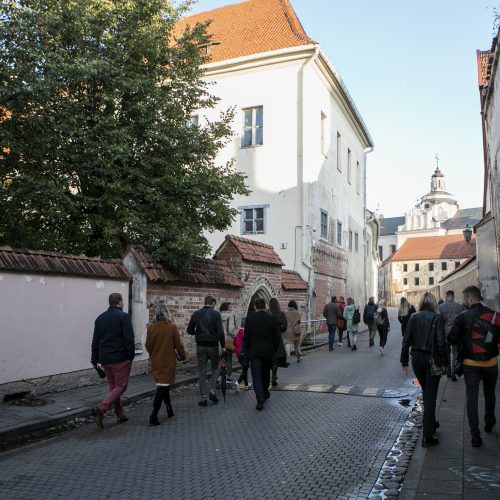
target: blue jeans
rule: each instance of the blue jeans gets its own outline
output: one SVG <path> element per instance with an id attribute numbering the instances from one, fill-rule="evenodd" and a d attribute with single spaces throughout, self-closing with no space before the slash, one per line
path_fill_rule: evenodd
<path id="1" fill-rule="evenodd" d="M 328 344 L 330 352 L 332 349 L 333 351 L 333 346 L 335 339 L 336 329 L 336 325 L 334 324 L 330 325 L 328 325 L 328 334 L 329 332 L 328 339 Z"/>

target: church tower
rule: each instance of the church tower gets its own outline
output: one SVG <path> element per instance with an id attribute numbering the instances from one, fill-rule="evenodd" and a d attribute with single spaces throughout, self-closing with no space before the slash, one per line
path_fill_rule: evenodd
<path id="1" fill-rule="evenodd" d="M 431 179 L 431 192 L 434 192 L 439 191 L 444 192 L 445 190 L 445 182 L 443 173 L 440 170 L 438 165 Z"/>

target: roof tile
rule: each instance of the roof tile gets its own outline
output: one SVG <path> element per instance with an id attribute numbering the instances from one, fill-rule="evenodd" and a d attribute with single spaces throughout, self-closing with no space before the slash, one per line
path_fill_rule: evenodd
<path id="1" fill-rule="evenodd" d="M 233 244 L 236 249 L 244 260 L 251 262 L 258 262 L 273 265 L 284 266 L 284 263 L 275 251 L 273 246 L 268 244 L 237 236 L 227 235 L 223 244 L 219 248 L 216 253 L 216 258 L 226 245 L 230 243 Z"/>
<path id="2" fill-rule="evenodd" d="M 245 0 L 245 1 L 189 16 L 179 21 L 176 27 L 176 36 L 179 37 L 186 26 L 193 26 L 211 19 L 207 32 L 211 35 L 214 42 L 220 42 L 209 47 L 209 62 L 215 62 L 297 46 L 315 44 L 314 40 L 308 37 L 291 5 L 289 0 Z"/>
<path id="3" fill-rule="evenodd" d="M 40 251 L 21 249 L 13 249 L 7 245 L 0 247 L 0 271 L 22 272 L 26 273 L 70 275 L 113 279 L 122 280 L 128 280 L 130 276 L 121 260 L 95 258 L 84 256 L 75 256 L 52 252 Z"/>
<path id="4" fill-rule="evenodd" d="M 295 271 L 283 269 L 282 278 L 282 288 L 285 290 L 307 290 L 308 286 L 307 282 L 303 280 L 301 276 Z"/>
<path id="5" fill-rule="evenodd" d="M 476 252 L 475 238 L 469 244 L 463 239 L 463 234 L 455 235 L 424 237 L 411 238 L 407 239 L 397 252 L 392 257 L 392 261 L 422 260 L 439 259 L 460 259 L 472 257 Z"/>

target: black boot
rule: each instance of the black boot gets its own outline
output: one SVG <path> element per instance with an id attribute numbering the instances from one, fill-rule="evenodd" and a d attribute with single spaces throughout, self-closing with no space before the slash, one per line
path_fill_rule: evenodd
<path id="1" fill-rule="evenodd" d="M 150 416 L 150 425 L 160 425 L 160 422 L 158 420 L 158 412 L 160 411 L 163 398 L 163 390 L 162 392 L 163 387 L 157 386 L 157 387 L 153 403 L 153 411 Z"/>
<path id="2" fill-rule="evenodd" d="M 174 416 L 174 414 L 171 403 L 169 389 L 171 388 L 168 386 L 164 387 L 162 387 L 163 391 L 163 400 L 165 404 L 167 410 L 167 414 L 168 418 L 170 418 Z"/>

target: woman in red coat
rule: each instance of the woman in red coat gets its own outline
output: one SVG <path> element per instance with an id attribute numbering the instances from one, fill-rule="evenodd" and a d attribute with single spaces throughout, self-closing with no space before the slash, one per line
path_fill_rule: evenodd
<path id="1" fill-rule="evenodd" d="M 177 355 L 180 360 L 186 360 L 186 353 L 177 328 L 175 324 L 171 321 L 168 311 L 163 304 L 158 304 L 155 309 L 155 315 L 156 321 L 148 327 L 147 331 L 146 348 L 149 354 L 154 378 L 157 386 L 155 397 L 153 403 L 153 411 L 150 417 L 150 425 L 159 425 L 158 415 L 162 402 L 164 402 L 167 410 L 167 414 L 169 418 L 174 416 L 170 399 L 169 389 L 171 384 L 175 382 L 176 365 Z"/>

